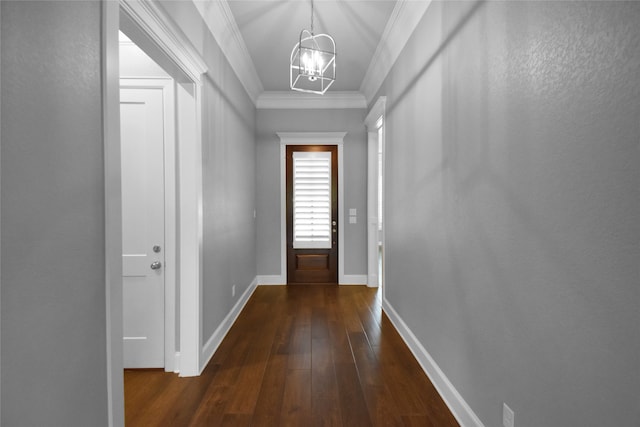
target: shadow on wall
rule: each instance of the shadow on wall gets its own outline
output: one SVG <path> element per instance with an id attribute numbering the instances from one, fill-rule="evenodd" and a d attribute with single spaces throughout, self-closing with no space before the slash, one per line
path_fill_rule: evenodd
<path id="1" fill-rule="evenodd" d="M 412 91 L 416 84 L 420 81 L 422 77 L 444 51 L 445 49 L 464 27 L 486 2 L 486 0 L 479 0 L 472 5 L 467 13 L 462 18 L 452 29 L 448 35 L 443 40 L 441 44 L 426 61 L 425 63 L 411 80 L 407 84 L 405 88 L 393 99 L 392 103 L 388 104 L 385 113 L 388 118 L 391 115 L 396 106 Z"/>
<path id="2" fill-rule="evenodd" d="M 222 99 L 231 112 L 233 112 L 240 122 L 242 122 L 244 127 L 248 130 L 253 133 L 254 131 L 254 124 L 243 114 L 241 110 L 226 93 L 222 87 L 207 73 L 203 75 L 204 79 L 210 86 Z M 241 89 L 244 91 L 244 88 Z"/>

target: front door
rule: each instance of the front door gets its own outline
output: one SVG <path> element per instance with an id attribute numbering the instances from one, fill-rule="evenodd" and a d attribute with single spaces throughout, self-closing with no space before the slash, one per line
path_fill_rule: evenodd
<path id="1" fill-rule="evenodd" d="M 120 88 L 121 128 L 123 237 L 123 347 L 125 368 L 155 368 L 164 367 L 164 245 L 164 154 L 163 91 L 158 88 Z"/>
<path id="2" fill-rule="evenodd" d="M 338 201 L 337 146 L 321 145 L 289 145 L 286 152 L 286 187 L 287 247 L 287 284 L 338 284 Z"/>

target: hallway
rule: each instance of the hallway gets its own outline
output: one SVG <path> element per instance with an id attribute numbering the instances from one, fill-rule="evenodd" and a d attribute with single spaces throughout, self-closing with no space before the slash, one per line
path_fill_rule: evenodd
<path id="1" fill-rule="evenodd" d="M 336 83 L 322 96 L 291 91 L 291 53 L 308 21 L 311 0 L 27 1 L 0 0 L 0 348 L 0 425 L 7 426 L 124 427 L 126 375 L 127 425 L 307 425 L 311 424 L 448 426 L 454 422 L 421 370 L 422 366 L 461 426 L 496 427 L 513 418 L 515 427 L 636 427 L 640 418 L 640 269 L 640 1 L 316 0 L 318 30 L 334 36 L 339 54 Z M 128 71 L 120 60 L 120 30 L 174 79 L 177 126 L 163 119 L 164 134 L 178 137 L 164 163 L 165 205 L 165 224 L 178 229 L 134 252 L 165 255 L 139 265 L 148 274 L 163 266 L 165 313 L 164 365 L 171 372 L 123 372 L 124 321 L 121 79 L 151 80 L 159 74 Z M 269 285 L 287 283 L 285 154 L 287 144 L 338 133 L 343 136 L 342 174 L 338 174 L 338 282 L 363 285 L 375 283 L 373 192 L 375 137 L 382 146 L 384 246 L 384 294 L 362 287 L 292 289 Z M 241 309 L 246 307 L 233 330 L 228 330 Z"/>
<path id="2" fill-rule="evenodd" d="M 322 425 L 345 426 L 427 426 L 442 427 L 458 425 L 442 400 L 382 310 L 380 291 L 362 286 L 315 286 L 311 287 L 259 286 L 200 377 L 180 378 L 174 374 L 156 370 L 125 371 L 125 413 L 127 426 L 301 426 Z"/>

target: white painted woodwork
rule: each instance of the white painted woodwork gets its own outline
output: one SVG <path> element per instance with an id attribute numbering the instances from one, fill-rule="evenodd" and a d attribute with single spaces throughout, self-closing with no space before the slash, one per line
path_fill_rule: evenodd
<path id="1" fill-rule="evenodd" d="M 201 77 L 209 69 L 202 57 L 182 31 L 156 1 L 119 0 L 123 18 L 134 23 L 135 30 L 140 32 L 162 50 L 175 65 L 193 82 L 200 83 Z"/>
<path id="2" fill-rule="evenodd" d="M 121 104 L 122 201 L 123 289 L 123 348 L 125 368 L 153 368 L 164 367 L 164 245 L 164 136 L 163 91 L 158 88 L 121 88 Z M 151 269 L 152 262 L 160 262 L 163 266 L 156 270 Z M 152 248 L 157 245 L 162 249 L 156 254 Z"/>
<path id="3" fill-rule="evenodd" d="M 179 173 L 177 193 L 181 196 L 178 208 L 179 228 L 179 237 L 177 241 L 179 255 L 180 311 L 180 376 L 198 376 L 204 368 L 202 353 L 202 314 L 201 300 L 203 281 L 203 215 L 202 150 L 201 128 L 202 118 L 202 86 L 194 83 L 179 83 L 176 87 L 177 115 L 177 136 L 179 143 L 177 149 L 178 169 Z"/>
<path id="4" fill-rule="evenodd" d="M 322 96 L 318 96 L 313 94 L 290 91 L 265 91 L 257 98 L 256 105 L 257 109 L 363 109 L 367 108 L 367 101 L 362 93 L 355 91 L 341 91 L 337 92 L 329 91 Z"/>
<path id="5" fill-rule="evenodd" d="M 365 122 L 368 132 L 367 203 L 367 248 L 368 270 L 367 285 L 374 288 L 384 282 L 384 265 L 380 268 L 380 263 L 384 264 L 384 251 L 380 261 L 379 257 L 380 245 L 384 248 L 384 236 L 382 219 L 383 193 L 384 180 L 380 179 L 384 173 L 384 129 L 386 97 L 382 96 L 375 103 L 365 118 Z M 380 269 L 383 274 L 380 278 Z"/>

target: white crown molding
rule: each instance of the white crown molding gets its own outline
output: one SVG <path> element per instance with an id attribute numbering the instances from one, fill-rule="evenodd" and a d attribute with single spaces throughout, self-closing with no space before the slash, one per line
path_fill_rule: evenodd
<path id="1" fill-rule="evenodd" d="M 196 8 L 202 17 L 209 30 L 214 37 L 249 96 L 255 104 L 260 94 L 264 91 L 263 86 L 239 29 L 228 4 L 227 0 L 208 0 L 204 1 L 194 1 Z"/>
<path id="2" fill-rule="evenodd" d="M 257 109 L 366 109 L 367 105 L 367 101 L 362 93 L 355 91 L 328 92 L 323 95 L 319 95 L 289 91 L 268 91 L 262 93 L 258 98 L 256 103 Z"/>
<path id="3" fill-rule="evenodd" d="M 348 132 L 276 132 L 280 139 L 280 146 L 293 145 L 333 145 L 344 146 L 344 137 Z"/>
<path id="4" fill-rule="evenodd" d="M 201 83 L 201 75 L 207 72 L 208 68 L 200 54 L 191 43 L 176 26 L 171 18 L 154 2 L 146 0 L 120 0 L 120 7 L 175 63 L 196 83 Z"/>
<path id="5" fill-rule="evenodd" d="M 414 30 L 431 3 L 431 0 L 397 0 L 396 4 L 388 21 L 380 41 L 371 61 L 361 85 L 360 90 L 365 96 L 367 103 L 371 102 L 403 49 Z"/>

